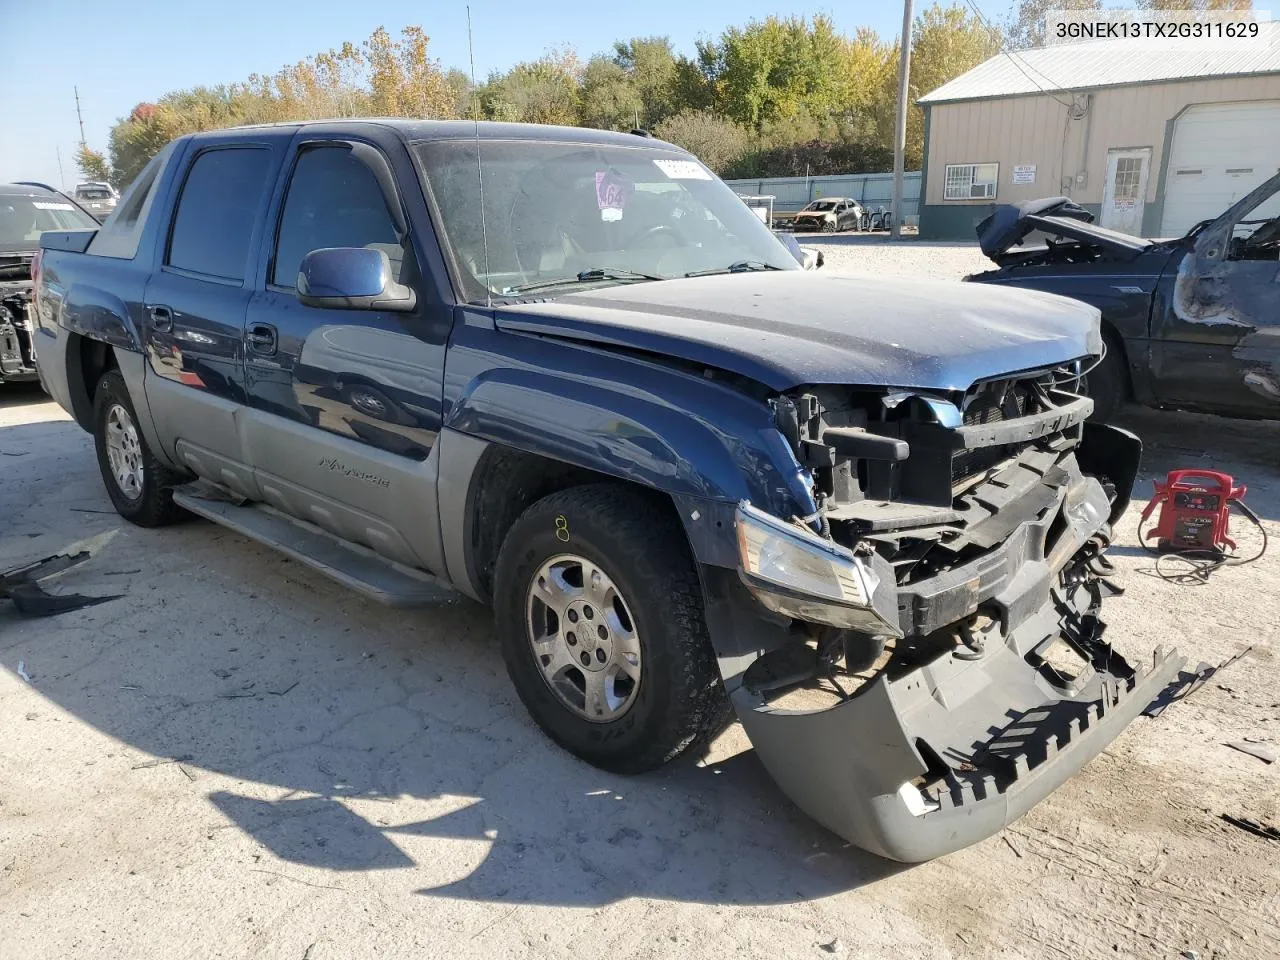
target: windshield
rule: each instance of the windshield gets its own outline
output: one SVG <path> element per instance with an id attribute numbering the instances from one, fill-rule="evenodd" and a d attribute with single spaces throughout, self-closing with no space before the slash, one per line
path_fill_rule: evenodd
<path id="1" fill-rule="evenodd" d="M 75 195 L 78 199 L 97 200 L 110 199 L 112 195 L 110 189 L 103 187 L 77 187 L 75 191 Z"/>
<path id="2" fill-rule="evenodd" d="M 44 231 L 90 228 L 98 228 L 98 223 L 69 201 L 59 197 L 41 197 L 0 195 L 0 252 L 35 251 L 39 246 L 40 233 Z"/>
<path id="3" fill-rule="evenodd" d="M 834 210 L 837 204 L 836 200 L 827 200 L 825 201 L 816 201 L 811 203 L 803 209 L 807 211 L 827 211 Z"/>
<path id="4" fill-rule="evenodd" d="M 522 289 L 565 279 L 565 291 L 583 284 L 640 282 L 745 266 L 757 269 L 799 269 L 794 259 L 736 194 L 698 162 L 671 152 L 647 147 L 531 141 L 482 141 L 484 224 L 479 216 L 480 193 L 475 140 L 449 140 L 416 145 L 428 185 L 440 212 L 442 232 L 465 300 L 478 301 L 493 296 L 519 296 Z"/>

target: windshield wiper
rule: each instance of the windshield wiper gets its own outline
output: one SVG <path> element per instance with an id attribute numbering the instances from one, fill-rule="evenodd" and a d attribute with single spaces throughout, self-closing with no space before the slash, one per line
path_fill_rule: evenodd
<path id="1" fill-rule="evenodd" d="M 531 291 L 581 283 L 610 280 L 654 281 L 669 279 L 662 276 L 638 272 L 620 268 L 591 268 L 579 272 L 574 276 L 545 280 L 510 288 L 504 291 L 504 295 L 515 295 Z"/>
<path id="2" fill-rule="evenodd" d="M 757 260 L 741 260 L 733 263 L 724 268 L 717 268 L 686 273 L 684 277 L 696 277 L 720 274 L 762 271 L 774 271 L 784 269 L 763 261 Z"/>

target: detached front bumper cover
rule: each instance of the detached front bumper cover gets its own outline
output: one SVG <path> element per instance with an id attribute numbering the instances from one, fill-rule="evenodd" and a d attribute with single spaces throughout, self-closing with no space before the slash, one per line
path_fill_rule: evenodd
<path id="1" fill-rule="evenodd" d="M 944 855 L 990 836 L 1037 804 L 1113 741 L 1178 675 L 1186 659 L 1158 649 L 1149 668 L 1134 669 L 1104 638 L 1101 599 L 1107 587 L 1095 568 L 1119 502 L 1127 500 L 1141 444 L 1087 430 L 1078 457 L 1095 468 L 1085 475 L 1073 456 L 1040 473 L 1046 480 L 1003 508 L 1021 519 L 999 544 L 974 560 L 897 588 L 898 644 L 862 687 L 821 709 L 783 709 L 786 699 L 769 702 L 770 684 L 757 682 L 750 668 L 766 654 L 791 650 L 791 621 L 762 607 L 759 596 L 769 586 L 742 568 L 729 570 L 723 553 L 702 567 L 707 620 L 726 687 L 757 754 L 782 790 L 813 818 L 854 844 L 889 859 L 915 863 Z M 980 614 L 984 624 L 979 649 L 946 646 L 947 633 Z M 875 608 L 895 593 L 891 572 L 879 575 Z M 782 557 L 775 570 L 795 570 L 782 550 L 770 544 L 759 556 Z"/>
<path id="2" fill-rule="evenodd" d="M 1079 693 L 1047 696 L 1022 656 L 1006 645 L 979 663 L 949 660 L 892 681 L 882 676 L 859 695 L 825 711 L 806 713 L 773 712 L 766 706 L 738 710 L 745 728 L 766 768 L 792 799 L 818 822 L 860 847 L 893 860 L 915 863 L 948 854 L 992 835 L 1036 805 L 1106 747 L 1177 675 L 1185 660 L 1176 654 L 1157 651 L 1151 668 L 1124 678 L 1098 672 Z M 921 792 L 915 782 L 928 775 L 936 757 L 952 768 L 937 787 Z M 1000 725 L 994 738 L 982 725 L 993 720 Z"/>

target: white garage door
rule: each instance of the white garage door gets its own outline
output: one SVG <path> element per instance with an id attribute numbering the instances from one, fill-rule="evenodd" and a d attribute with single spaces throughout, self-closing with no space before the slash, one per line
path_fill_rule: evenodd
<path id="1" fill-rule="evenodd" d="M 1160 236 L 1168 237 L 1180 236 L 1200 221 L 1217 217 L 1233 202 L 1280 170 L 1280 100 L 1198 105 L 1188 108 L 1176 121 L 1167 170 L 1165 201 Z"/>

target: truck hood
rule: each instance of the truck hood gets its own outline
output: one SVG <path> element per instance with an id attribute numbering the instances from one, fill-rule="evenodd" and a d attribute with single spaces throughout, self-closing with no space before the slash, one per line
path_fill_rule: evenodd
<path id="1" fill-rule="evenodd" d="M 498 305 L 495 320 L 499 329 L 610 345 L 683 360 L 736 373 L 780 391 L 807 384 L 842 384 L 938 390 L 965 390 L 975 382 L 1005 374 L 1054 366 L 1101 351 L 1098 310 L 1077 301 L 1039 292 L 956 282 L 886 279 L 795 271 L 744 273 L 621 285 L 559 297 L 549 301 Z"/>

